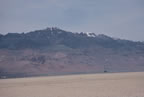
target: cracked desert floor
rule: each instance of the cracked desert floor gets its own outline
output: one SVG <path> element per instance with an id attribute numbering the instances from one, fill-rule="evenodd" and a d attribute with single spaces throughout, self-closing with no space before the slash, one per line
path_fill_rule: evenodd
<path id="1" fill-rule="evenodd" d="M 20 78 L 14 79 L 0 79 L 0 97 L 144 97 L 144 72 L 130 72 L 128 73 L 112 73 L 98 74 L 94 74 L 74 75 L 56 76 L 42 77 Z"/>

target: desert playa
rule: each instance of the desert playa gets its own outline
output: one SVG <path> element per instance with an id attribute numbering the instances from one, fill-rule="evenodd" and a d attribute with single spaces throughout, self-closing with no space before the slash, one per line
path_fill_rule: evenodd
<path id="1" fill-rule="evenodd" d="M 127 73 L 112 73 L 98 74 L 94 74 L 74 75 L 56 76 L 42 77 L 20 78 L 14 79 L 1 79 L 0 82 L 0 97 L 144 97 L 144 72 L 131 72 Z"/>

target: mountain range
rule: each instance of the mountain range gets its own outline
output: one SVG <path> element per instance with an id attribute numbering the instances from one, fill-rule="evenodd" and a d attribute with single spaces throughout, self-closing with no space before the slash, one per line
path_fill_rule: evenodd
<path id="1" fill-rule="evenodd" d="M 97 36 L 95 33 L 73 32 L 67 31 L 54 27 L 48 28 L 41 30 L 32 31 L 27 33 L 9 33 L 5 35 L 0 34 L 0 78 L 21 77 L 33 76 L 56 75 L 73 74 L 90 73 L 123 72 L 129 72 L 144 71 L 144 42 L 126 40 L 122 39 L 118 39 L 101 34 Z"/>

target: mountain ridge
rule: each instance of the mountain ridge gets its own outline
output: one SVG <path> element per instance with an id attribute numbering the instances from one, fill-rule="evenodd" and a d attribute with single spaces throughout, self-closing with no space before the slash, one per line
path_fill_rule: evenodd
<path id="1" fill-rule="evenodd" d="M 84 45 L 84 41 L 86 45 L 91 44 L 93 45 L 102 44 L 102 42 L 104 42 L 106 46 L 108 42 L 110 46 L 111 42 L 112 43 L 116 45 L 116 44 L 121 45 L 127 44 L 128 46 L 128 43 L 132 45 L 133 46 L 135 46 L 139 44 L 144 45 L 144 43 L 142 42 L 137 42 L 128 40 L 116 39 L 113 38 L 105 35 L 103 34 L 96 35 L 95 33 L 86 33 L 82 32 L 78 33 L 74 33 L 69 31 L 65 31 L 55 27 L 51 27 L 53 28 L 47 28 L 43 30 L 39 30 L 33 31 L 26 33 L 9 33 L 5 35 L 0 35 L 0 48 L 14 48 L 15 45 L 15 48 L 22 47 L 21 43 L 22 44 L 26 44 L 24 46 L 31 48 L 31 47 L 27 45 L 31 45 L 36 46 L 36 44 L 38 45 L 45 46 L 57 44 L 62 44 L 67 45 L 69 44 L 65 41 L 71 42 L 69 43 L 70 45 L 73 42 L 75 42 L 76 45 L 76 43 L 81 41 L 82 43 L 79 43 L 79 45 Z M 29 42 L 30 44 L 28 44 Z"/>

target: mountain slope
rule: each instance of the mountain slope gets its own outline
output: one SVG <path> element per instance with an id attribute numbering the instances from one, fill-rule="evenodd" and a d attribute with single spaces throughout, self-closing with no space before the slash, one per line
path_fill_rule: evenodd
<path id="1" fill-rule="evenodd" d="M 93 33 L 74 33 L 67 31 L 62 30 L 58 28 L 48 28 L 43 30 L 38 30 L 27 33 L 10 33 L 6 35 L 0 35 L 0 76 L 13 77 L 35 76 L 42 75 L 53 75 L 64 74 L 81 73 L 85 73 L 108 72 L 117 72 L 140 71 L 144 71 L 144 42 L 135 42 L 127 40 L 117 39 L 112 38 L 105 35 L 97 35 Z"/>

